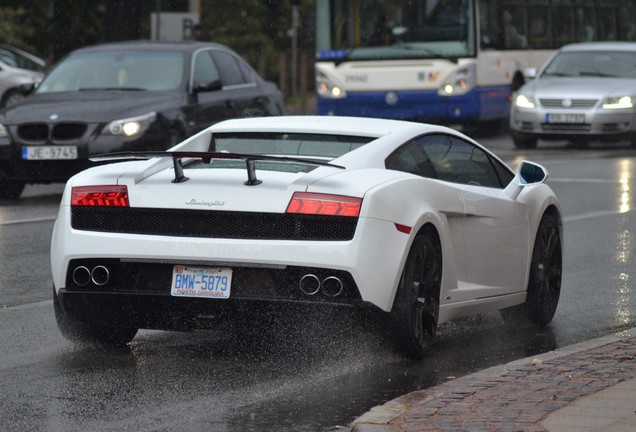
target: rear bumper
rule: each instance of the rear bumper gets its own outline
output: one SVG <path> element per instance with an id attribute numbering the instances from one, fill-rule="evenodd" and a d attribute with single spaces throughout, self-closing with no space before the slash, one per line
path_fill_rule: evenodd
<path id="1" fill-rule="evenodd" d="M 310 312 L 323 311 L 335 308 L 352 312 L 364 309 L 362 303 L 353 304 L 335 304 L 273 300 L 235 299 L 219 300 L 172 297 L 168 295 L 132 293 L 79 292 L 62 289 L 57 293 L 63 312 L 68 316 L 78 321 L 110 327 L 136 328 L 185 331 L 199 329 L 221 329 L 244 324 L 253 327 L 261 327 L 270 321 L 305 316 Z"/>

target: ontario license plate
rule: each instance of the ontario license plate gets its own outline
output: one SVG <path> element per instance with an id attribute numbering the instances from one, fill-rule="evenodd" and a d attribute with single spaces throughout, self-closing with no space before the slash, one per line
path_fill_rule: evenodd
<path id="1" fill-rule="evenodd" d="M 78 158 L 77 146 L 26 146 L 22 148 L 22 160 L 69 160 Z"/>
<path id="2" fill-rule="evenodd" d="M 562 114 L 556 113 L 558 114 L 546 114 L 546 123 L 559 123 L 580 124 L 585 123 L 585 114 Z"/>
<path id="3" fill-rule="evenodd" d="M 232 278 L 232 268 L 195 267 L 180 265 L 174 265 L 171 287 L 171 295 L 178 297 L 189 297 L 206 298 L 225 299 L 229 298 Z"/>

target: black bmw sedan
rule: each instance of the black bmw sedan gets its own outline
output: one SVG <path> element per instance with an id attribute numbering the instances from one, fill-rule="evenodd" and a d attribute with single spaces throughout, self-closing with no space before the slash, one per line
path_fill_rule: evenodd
<path id="1" fill-rule="evenodd" d="M 111 152 L 141 150 L 164 150 L 212 124 L 228 118 L 255 116 L 281 115 L 284 110 L 283 98 L 276 85 L 263 79 L 236 53 L 223 45 L 203 42 L 175 43 L 141 41 L 106 44 L 82 48 L 70 53 L 53 68 L 37 88 L 24 90 L 33 94 L 20 103 L 0 111 L 0 199 L 14 199 L 19 197 L 26 183 L 64 182 L 72 175 L 92 165 L 88 156 Z"/>

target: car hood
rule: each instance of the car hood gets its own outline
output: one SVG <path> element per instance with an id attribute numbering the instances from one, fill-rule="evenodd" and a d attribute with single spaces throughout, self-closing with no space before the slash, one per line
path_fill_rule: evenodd
<path id="1" fill-rule="evenodd" d="M 35 122 L 48 122 L 54 114 L 56 122 L 82 122 L 103 123 L 116 119 L 145 114 L 152 111 L 157 112 L 177 108 L 186 103 L 184 94 L 176 92 L 120 91 L 83 91 L 79 92 L 53 93 L 49 94 L 35 94 L 28 97 L 21 103 L 5 109 L 0 115 L 0 122 L 6 125 Z"/>
<path id="2" fill-rule="evenodd" d="M 599 98 L 607 96 L 622 96 L 633 93 L 635 88 L 636 80 L 619 78 L 621 79 L 591 77 L 555 78 L 550 77 L 548 78 L 540 78 L 524 86 L 521 91 L 536 97 L 545 97 L 552 98 L 556 97 L 581 98 Z"/>

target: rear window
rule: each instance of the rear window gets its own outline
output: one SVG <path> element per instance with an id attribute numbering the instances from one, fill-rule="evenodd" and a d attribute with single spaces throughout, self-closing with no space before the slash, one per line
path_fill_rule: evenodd
<path id="1" fill-rule="evenodd" d="M 368 143 L 376 138 L 368 137 L 317 134 L 286 133 L 218 133 L 213 135 L 210 145 L 209 151 L 261 155 L 291 157 L 326 162 L 339 157 Z M 289 172 L 308 172 L 316 168 L 316 166 L 299 163 L 255 160 L 255 166 L 257 170 L 263 170 Z M 245 162 L 234 160 L 222 160 L 216 159 L 208 162 L 192 161 L 186 167 L 190 169 L 195 168 L 203 169 L 208 168 L 216 168 L 245 169 Z"/>
<path id="2" fill-rule="evenodd" d="M 337 158 L 370 142 L 375 138 L 352 136 L 316 134 L 288 133 L 229 133 L 227 134 L 214 134 L 211 142 L 210 151 L 221 152 L 277 155 L 295 157 L 303 157 L 328 160 Z"/>

